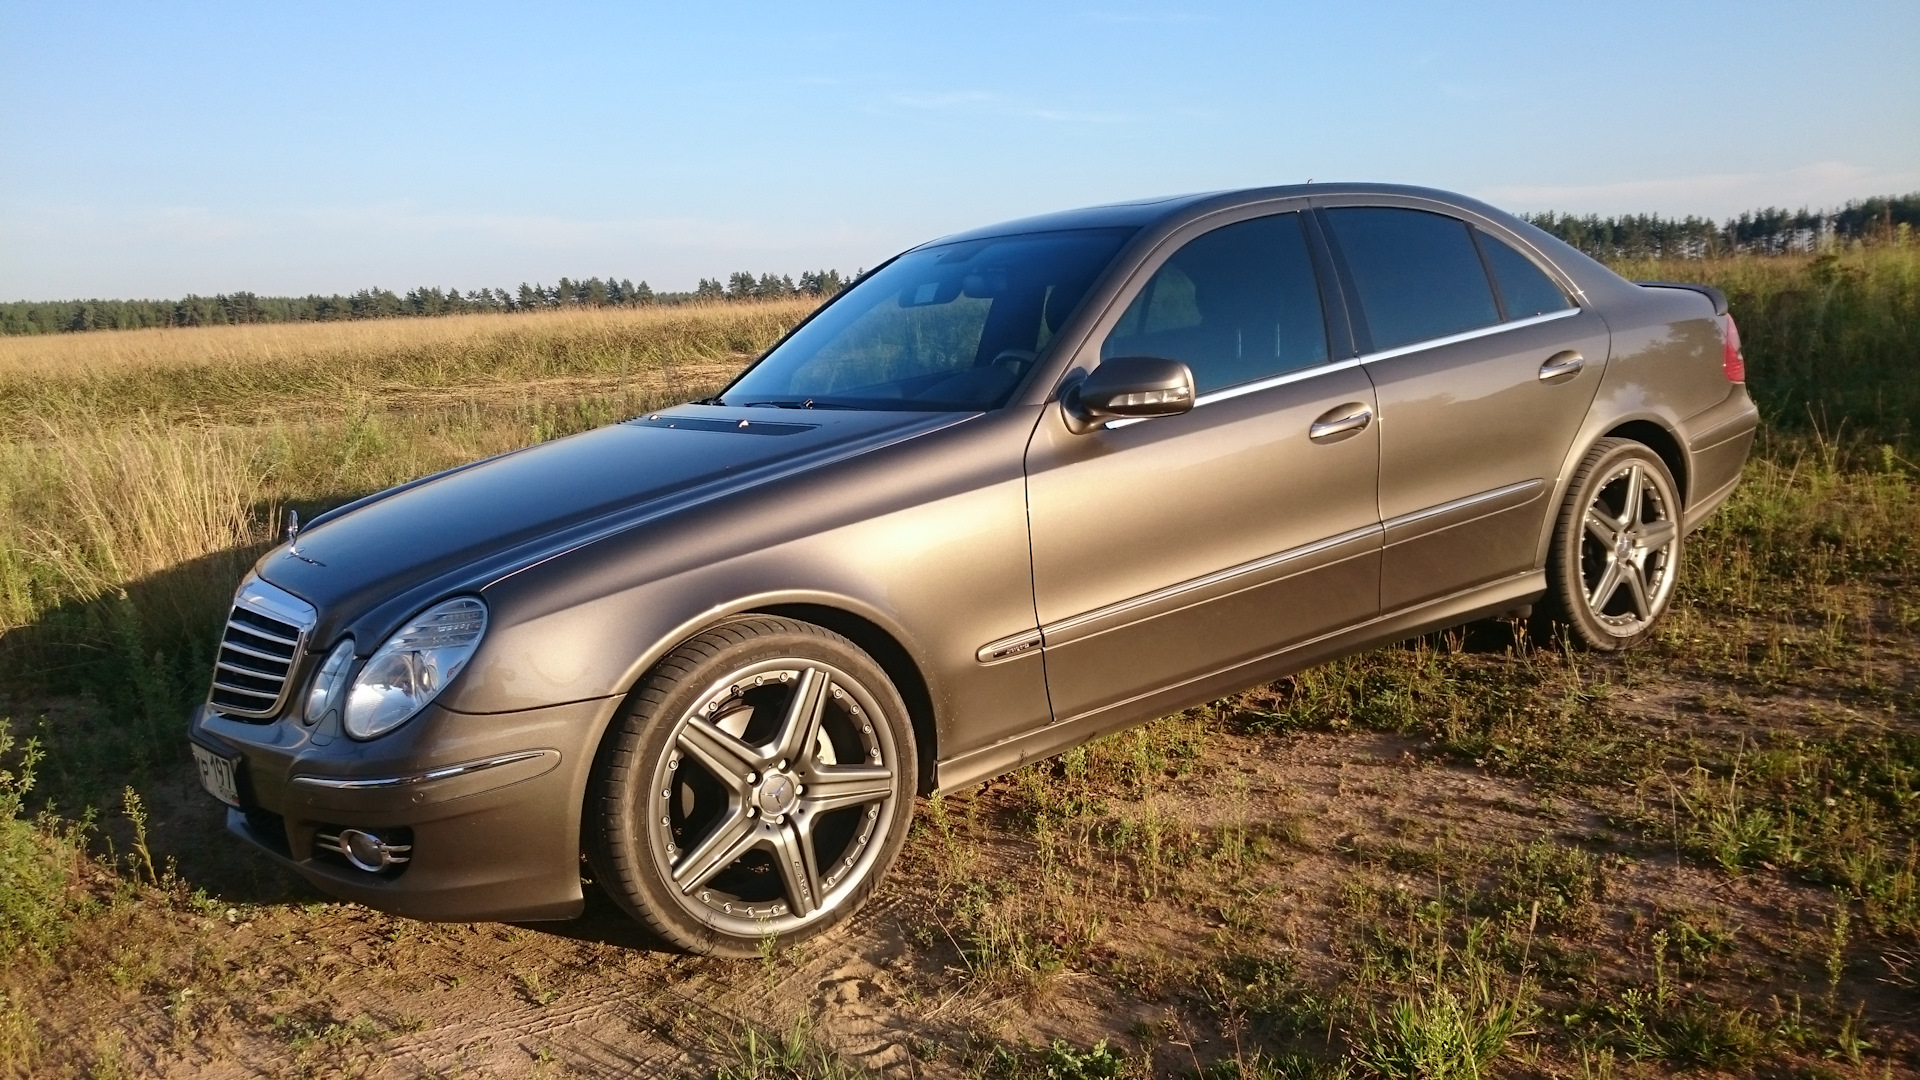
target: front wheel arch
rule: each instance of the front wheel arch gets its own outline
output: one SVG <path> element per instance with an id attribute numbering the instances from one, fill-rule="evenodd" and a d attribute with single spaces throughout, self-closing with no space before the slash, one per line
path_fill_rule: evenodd
<path id="1" fill-rule="evenodd" d="M 905 645 L 902 634 L 882 620 L 886 617 L 843 595 L 803 589 L 741 596 L 712 606 L 663 632 L 653 631 L 637 638 L 652 643 L 634 651 L 632 663 L 584 745 L 595 753 L 607 737 L 613 721 L 629 703 L 656 665 L 681 645 L 723 624 L 761 614 L 815 624 L 845 636 L 865 651 L 883 668 L 908 706 L 918 750 L 921 794 L 931 794 L 932 764 L 937 759 L 940 714 L 934 704 L 938 688 L 927 678 L 928 664 Z M 582 806 L 590 794 L 585 786 L 577 793 Z"/>
<path id="2" fill-rule="evenodd" d="M 890 678 L 907 706 L 915 737 L 919 769 L 919 795 L 932 794 L 938 751 L 938 724 L 929 689 L 919 666 L 904 646 L 883 627 L 853 612 L 825 605 L 797 603 L 759 606 L 747 614 L 764 614 L 822 626 L 851 640 L 876 661 Z"/>
<path id="3" fill-rule="evenodd" d="M 729 688 L 735 700 L 757 718 L 764 705 L 749 703 L 766 675 L 768 692 L 777 692 L 793 672 L 785 670 L 788 660 L 753 656 L 771 647 L 775 657 L 802 656 L 831 679 L 832 698 L 842 700 L 840 687 L 847 686 L 846 707 L 831 705 L 815 683 L 820 710 L 839 710 L 841 731 L 832 741 L 845 754 L 845 739 L 868 742 L 876 765 L 886 748 L 903 749 L 915 736 L 909 710 L 884 668 L 855 642 L 824 626 L 750 611 L 717 621 L 669 650 L 621 701 L 600 738 L 582 800 L 581 848 L 601 888 L 663 942 L 682 949 L 739 957 L 750 956 L 770 942 L 789 943 L 839 925 L 862 906 L 903 846 L 915 799 L 918 753 L 900 757 L 888 751 L 886 759 L 909 771 L 887 797 L 894 809 L 876 803 L 871 814 L 884 814 L 885 831 L 874 835 L 875 848 L 864 858 L 867 868 L 845 882 L 841 898 L 828 907 L 824 888 L 835 884 L 830 876 L 815 881 L 815 892 L 786 890 L 799 924 L 780 926 L 790 912 L 726 908 L 726 916 L 698 915 L 692 902 L 673 898 L 673 881 L 679 880 L 679 867 L 672 868 L 670 881 L 661 867 L 651 866 L 663 850 L 669 862 L 676 856 L 672 838 L 652 837 L 655 813 L 661 814 L 658 825 L 668 826 L 666 806 L 682 805 L 678 797 L 665 804 L 652 800 L 653 791 L 676 791 L 674 776 L 687 783 L 690 773 L 711 772 L 715 759 L 741 764 L 739 760 L 701 756 L 718 728 L 709 724 L 708 734 L 675 745 L 675 731 L 691 717 L 713 714 L 715 725 L 727 722 L 717 718 L 740 711 L 697 712 L 699 694 L 713 689 L 702 685 L 716 663 L 723 672 L 736 664 L 751 661 L 742 671 L 754 679 Z M 755 772 L 722 769 L 714 774 L 755 784 L 759 775 L 766 780 L 757 796 L 749 794 L 744 805 L 736 798 L 718 800 L 733 808 L 716 818 L 715 835 L 735 817 L 742 823 L 755 816 L 747 806 L 765 807 L 766 828 L 786 828 L 781 823 L 790 817 L 801 834 L 809 833 L 806 799 L 826 799 L 812 814 L 831 814 L 843 811 L 840 801 L 854 793 L 824 792 L 843 784 L 875 783 L 872 778 L 822 776 L 820 769 L 859 768 L 864 752 L 851 759 L 813 761 L 810 748 L 804 759 L 793 755 L 779 735 L 766 745 L 742 731 L 732 730 L 735 740 L 747 739 L 747 746 L 735 747 Z M 766 897 L 742 901 L 742 896 L 728 896 L 716 876 L 712 903 L 699 880 L 679 886 L 680 894 L 699 887 L 699 903 L 713 907 L 730 898 L 734 904 L 772 902 Z M 734 843 L 707 837 L 679 852 L 697 869 L 709 843 Z M 751 918 L 774 919 L 760 930 L 722 929 L 720 924 Z M 792 785 L 783 806 L 766 802 L 781 779 Z M 820 911 L 810 912 L 797 898 L 816 895 L 823 900 L 821 912 L 839 911 L 819 919 Z M 842 841 L 865 845 L 872 827 L 842 836 Z M 817 671 L 808 668 L 792 693 L 803 694 Z M 803 839 L 793 853 L 797 869 L 809 842 Z M 715 856 L 713 867 L 731 866 L 734 855 Z M 689 693 L 694 694 L 695 713 L 681 711 Z M 850 849 L 845 867 L 854 869 L 857 849 Z M 674 771 L 681 764 L 705 763 L 704 768 Z M 830 711 L 821 711 L 817 723 L 830 725 Z M 817 869 L 824 874 L 836 856 L 829 856 Z M 806 735 L 796 746 L 812 747 L 814 739 Z M 776 682 L 769 664 L 782 669 Z M 785 706 L 773 703 L 776 720 Z M 640 775 L 651 763 L 653 776 Z"/>

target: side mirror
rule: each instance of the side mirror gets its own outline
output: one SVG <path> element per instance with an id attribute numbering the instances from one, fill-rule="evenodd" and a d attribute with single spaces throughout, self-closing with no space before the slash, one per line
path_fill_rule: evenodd
<path id="1" fill-rule="evenodd" d="M 1152 357 L 1118 357 L 1106 360 L 1085 378 L 1067 388 L 1060 401 L 1068 429 L 1075 434 L 1086 433 L 1110 420 L 1175 415 L 1191 411 L 1196 394 L 1189 366 L 1179 361 Z"/>

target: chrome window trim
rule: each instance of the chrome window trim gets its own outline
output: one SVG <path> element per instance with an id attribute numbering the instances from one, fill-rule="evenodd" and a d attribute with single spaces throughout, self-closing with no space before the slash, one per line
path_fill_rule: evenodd
<path id="1" fill-rule="evenodd" d="M 1255 393 L 1322 375 L 1358 367 L 1364 358 L 1355 357 L 1335 362 L 1319 364 L 1286 372 L 1258 380 L 1219 389 L 1197 397 L 1194 402 L 1194 408 L 1217 402 Z M 1108 429 L 1115 429 L 1143 422 L 1152 418 L 1138 417 L 1110 420 L 1103 426 Z"/>
<path id="2" fill-rule="evenodd" d="M 1195 407 L 1246 395 L 1320 375 L 1353 368 L 1362 363 L 1362 358 L 1355 357 L 1340 361 L 1319 364 L 1286 372 L 1262 379 L 1223 388 L 1196 397 Z"/>
<path id="3" fill-rule="evenodd" d="M 1564 310 L 1491 325 L 1329 363 L 1324 363 L 1281 373 L 1277 375 L 1212 391 L 1195 397 L 1194 408 L 1251 394 L 1315 377 L 1383 360 L 1489 336 L 1507 331 L 1545 323 L 1580 314 L 1585 308 L 1574 306 Z M 1104 427 L 1111 430 L 1143 422 L 1149 418 L 1126 418 L 1107 422 Z"/>
<path id="4" fill-rule="evenodd" d="M 1362 355 L 1357 360 L 1364 364 L 1489 336 L 1511 330 L 1544 323 L 1580 314 L 1584 309 L 1578 305 L 1563 310 L 1495 324 L 1437 338 L 1424 340 Z"/>
<path id="5" fill-rule="evenodd" d="M 291 784 L 335 790 L 384 790 L 405 787 L 426 782 L 479 772 L 521 761 L 550 756 L 558 759 L 558 751 L 542 749 L 514 753 L 477 761 L 448 766 L 404 776 L 350 779 L 303 775 L 293 776 Z"/>

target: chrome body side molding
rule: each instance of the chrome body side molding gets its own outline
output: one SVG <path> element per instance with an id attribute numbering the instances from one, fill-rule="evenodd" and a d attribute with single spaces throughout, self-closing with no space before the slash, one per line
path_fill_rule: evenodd
<path id="1" fill-rule="evenodd" d="M 1190 605 L 1321 566 L 1379 546 L 1380 527 L 1376 525 L 1353 530 L 1174 584 L 1044 625 L 1040 632 L 1047 647 L 1090 637 Z"/>
<path id="2" fill-rule="evenodd" d="M 1532 503 L 1546 489 L 1542 479 L 1533 479 L 1515 483 L 1397 516 L 1383 522 L 1385 546 L 1391 546 L 1495 513 Z"/>

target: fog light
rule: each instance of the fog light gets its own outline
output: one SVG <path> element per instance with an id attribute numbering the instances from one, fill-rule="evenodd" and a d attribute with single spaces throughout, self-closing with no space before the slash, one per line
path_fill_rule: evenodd
<path id="1" fill-rule="evenodd" d="M 341 855 L 355 868 L 371 873 L 378 873 L 410 860 L 411 845 L 391 842 L 376 833 L 348 827 L 335 834 L 320 833 L 316 838 L 316 847 Z"/>

